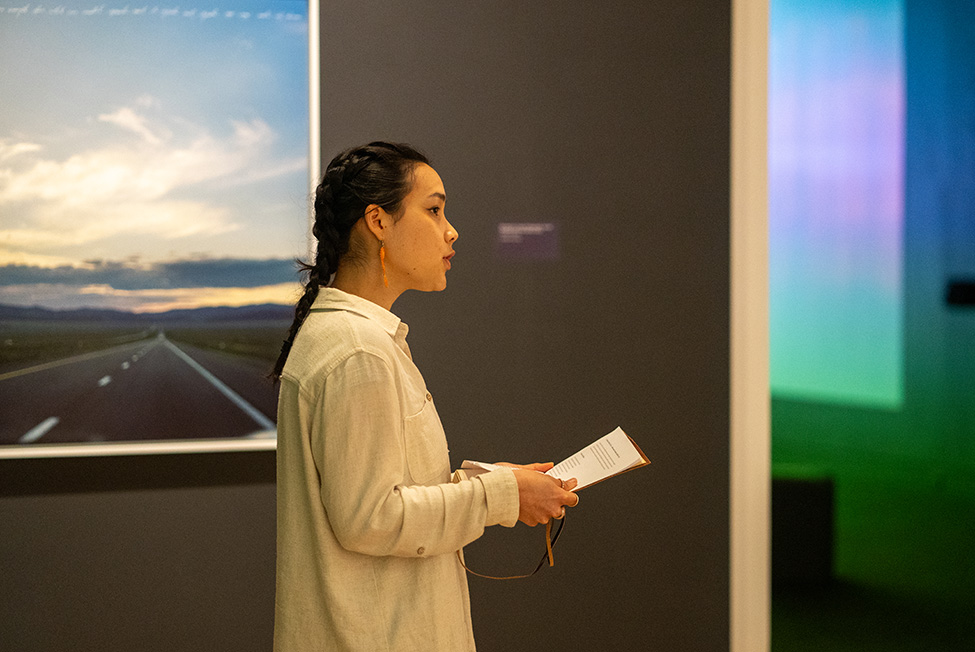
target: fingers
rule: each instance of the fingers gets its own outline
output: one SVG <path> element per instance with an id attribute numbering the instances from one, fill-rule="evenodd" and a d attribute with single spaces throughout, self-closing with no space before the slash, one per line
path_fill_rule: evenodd
<path id="1" fill-rule="evenodd" d="M 523 466 L 528 469 L 544 473 L 554 467 L 554 463 L 550 462 L 543 463 L 534 463 Z"/>
<path id="2" fill-rule="evenodd" d="M 552 514 L 551 518 L 558 520 L 564 518 L 566 511 L 566 507 L 576 507 L 579 503 L 579 499 L 578 495 L 569 491 L 564 491 L 563 494 L 561 503 L 556 513 Z M 549 519 L 547 518 L 541 523 L 547 523 Z"/>
<path id="3" fill-rule="evenodd" d="M 559 484 L 561 489 L 560 504 L 560 510 L 558 514 L 554 514 L 553 518 L 559 519 L 563 517 L 565 513 L 565 507 L 576 507 L 579 503 L 579 495 L 573 492 L 579 482 L 575 477 L 567 480 L 555 479 Z"/>
<path id="4" fill-rule="evenodd" d="M 570 492 L 572 497 L 574 497 L 574 502 L 570 503 L 566 503 L 566 505 L 570 507 L 574 507 L 578 506 L 579 502 L 579 498 L 578 494 Z"/>
<path id="5" fill-rule="evenodd" d="M 570 479 L 564 480 L 556 479 L 564 493 L 570 494 L 574 497 L 574 501 L 568 496 L 563 495 L 564 505 L 574 507 L 578 504 L 579 500 L 578 495 L 572 492 L 578 485 L 578 481 L 575 477 Z"/>
<path id="6" fill-rule="evenodd" d="M 550 462 L 525 464 L 516 464 L 508 462 L 496 462 L 495 464 L 499 466 L 536 471 L 544 473 L 554 467 L 554 463 Z"/>
<path id="7" fill-rule="evenodd" d="M 514 472 L 519 488 L 519 520 L 530 526 L 547 523 L 553 518 L 561 518 L 564 514 L 566 506 L 572 507 L 578 504 L 579 498 L 572 490 L 579 484 L 575 479 L 563 480 L 539 473 L 534 469 L 515 468 Z M 544 468 L 551 465 L 539 465 Z"/>
<path id="8" fill-rule="evenodd" d="M 579 504 L 579 494 L 575 493 L 575 488 L 579 486 L 579 481 L 574 478 L 565 481 L 565 485 L 563 487 L 572 497 L 572 502 L 564 503 L 570 507 L 574 507 Z"/>

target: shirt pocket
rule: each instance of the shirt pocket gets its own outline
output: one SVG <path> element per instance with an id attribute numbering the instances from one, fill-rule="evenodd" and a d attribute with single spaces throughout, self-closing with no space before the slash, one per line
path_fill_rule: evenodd
<path id="1" fill-rule="evenodd" d="M 445 434 L 431 396 L 427 393 L 424 398 L 422 407 L 418 412 L 406 418 L 404 431 L 407 462 L 412 480 L 417 484 L 436 484 L 447 481 L 449 474 L 449 458 Z"/>

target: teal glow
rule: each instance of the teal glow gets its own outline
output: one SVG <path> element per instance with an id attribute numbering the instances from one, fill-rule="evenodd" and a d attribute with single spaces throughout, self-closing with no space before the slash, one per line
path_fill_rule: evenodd
<path id="1" fill-rule="evenodd" d="M 771 388 L 776 396 L 897 408 L 903 403 L 903 264 L 905 100 L 902 0 L 862 2 L 778 0 L 771 3 L 769 77 L 769 171 Z"/>

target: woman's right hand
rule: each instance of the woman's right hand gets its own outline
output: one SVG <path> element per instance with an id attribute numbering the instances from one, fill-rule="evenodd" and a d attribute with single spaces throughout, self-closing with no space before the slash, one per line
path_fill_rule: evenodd
<path id="1" fill-rule="evenodd" d="M 551 518 L 562 518 L 565 506 L 574 507 L 579 503 L 579 497 L 571 491 L 577 486 L 577 479 L 564 480 L 564 489 L 562 481 L 537 470 L 529 470 L 533 467 L 550 466 L 552 465 L 531 465 L 527 468 L 513 468 L 519 491 L 519 520 L 529 526 L 548 523 Z"/>

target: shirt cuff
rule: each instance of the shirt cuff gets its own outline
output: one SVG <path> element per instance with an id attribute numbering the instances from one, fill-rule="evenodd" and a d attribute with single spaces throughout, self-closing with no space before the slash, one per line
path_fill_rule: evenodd
<path id="1" fill-rule="evenodd" d="M 505 468 L 481 474 L 477 476 L 484 486 L 487 505 L 487 514 L 485 526 L 499 524 L 506 527 L 513 527 L 517 524 L 520 507 L 517 481 L 512 470 Z"/>

